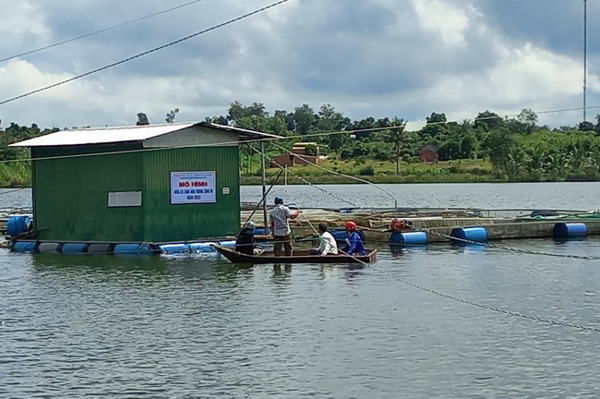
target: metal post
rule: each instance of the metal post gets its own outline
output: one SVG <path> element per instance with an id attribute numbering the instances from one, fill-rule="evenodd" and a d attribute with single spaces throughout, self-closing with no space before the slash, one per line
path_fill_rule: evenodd
<path id="1" fill-rule="evenodd" d="M 587 0 L 583 0 L 584 4 L 584 59 L 583 64 L 584 62 L 583 71 L 583 122 L 586 122 L 586 97 L 587 75 Z"/>
<path id="2" fill-rule="evenodd" d="M 262 192 L 263 214 L 263 218 L 265 229 L 265 233 L 268 234 L 270 233 L 270 227 L 267 223 L 266 188 L 266 165 L 265 156 L 264 141 L 261 141 L 260 144 L 261 152 L 262 174 Z"/>

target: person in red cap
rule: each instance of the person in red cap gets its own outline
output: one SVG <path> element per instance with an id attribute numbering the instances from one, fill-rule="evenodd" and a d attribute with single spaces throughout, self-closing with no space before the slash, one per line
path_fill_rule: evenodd
<path id="1" fill-rule="evenodd" d="M 281 248 L 283 244 L 285 252 L 285 256 L 292 256 L 293 248 L 291 238 L 291 229 L 289 225 L 289 220 L 294 219 L 303 211 L 297 210 L 292 213 L 289 208 L 283 205 L 283 198 L 277 195 L 274 200 L 275 206 L 270 213 L 270 218 L 271 226 L 274 242 L 274 256 L 281 256 Z"/>
<path id="2" fill-rule="evenodd" d="M 357 227 L 356 223 L 352 221 L 348 221 L 346 224 L 346 231 L 349 235 L 348 244 L 344 250 L 348 255 L 355 255 L 357 254 L 364 255 L 367 253 L 365 248 L 364 243 L 360 235 L 357 231 Z"/>

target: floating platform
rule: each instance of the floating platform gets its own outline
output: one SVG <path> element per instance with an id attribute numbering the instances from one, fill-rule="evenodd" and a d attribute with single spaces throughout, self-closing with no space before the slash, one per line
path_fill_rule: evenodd
<path id="1" fill-rule="evenodd" d="M 76 254 L 103 254 L 126 255 L 203 255 L 217 256 L 220 254 L 214 249 L 214 245 L 216 245 L 227 248 L 235 247 L 235 240 L 230 239 L 201 241 L 173 242 L 165 243 L 120 243 L 98 242 L 75 242 L 43 241 L 31 239 L 17 239 L 12 242 L 10 249 L 14 252 L 29 253 L 53 253 Z"/>
<path id="2" fill-rule="evenodd" d="M 574 238 L 574 235 L 585 236 L 600 235 L 600 213 L 579 211 L 535 211 L 519 209 L 485 210 L 461 209 L 441 209 L 419 210 L 406 209 L 402 212 L 389 209 L 353 209 L 342 212 L 334 210 L 316 209 L 305 209 L 301 215 L 290 223 L 296 238 L 315 237 L 318 223 L 325 222 L 330 229 L 342 228 L 349 219 L 356 222 L 360 230 L 364 233 L 366 241 L 384 243 L 388 242 L 399 243 L 403 238 L 392 239 L 392 235 L 395 231 L 390 228 L 390 221 L 396 217 L 408 222 L 412 228 L 400 230 L 400 232 L 418 232 L 423 233 L 409 237 L 406 244 L 423 243 L 423 234 L 426 238 L 426 243 L 448 242 L 454 229 L 481 227 L 485 230 L 485 241 L 491 240 L 541 238 L 559 238 L 555 230 L 555 225 L 568 225 L 557 230 L 566 232 L 567 238 Z M 264 224 L 260 219 L 262 215 L 255 215 L 250 219 L 259 226 Z M 242 211 L 242 221 L 246 220 L 250 216 L 249 212 Z M 479 242 L 480 238 L 471 241 Z M 497 215 L 513 215 L 507 217 Z M 480 235 L 484 232 L 479 230 Z"/>
<path id="3" fill-rule="evenodd" d="M 305 209 L 302 215 L 290 223 L 295 239 L 310 239 L 316 236 L 316 228 L 320 222 L 325 222 L 338 241 L 343 241 L 345 237 L 344 224 L 351 219 L 357 224 L 367 243 L 378 244 L 389 243 L 401 245 L 426 245 L 430 243 L 455 242 L 461 241 L 482 243 L 491 240 L 541 238 L 553 237 L 558 240 L 600 235 L 600 213 L 567 211 L 535 211 L 520 217 L 503 217 L 491 216 L 492 211 L 482 211 L 467 209 L 415 211 L 405 209 L 403 213 L 387 209 L 349 209 L 339 210 L 317 209 Z M 219 255 L 212 245 L 224 247 L 235 247 L 235 237 L 204 238 L 196 240 L 160 243 L 49 241 L 40 241 L 28 237 L 32 223 L 28 215 L 17 215 L 12 219 L 7 219 L 7 232 L 11 234 L 4 245 L 15 252 L 83 254 L 152 255 Z M 263 216 L 243 210 L 241 214 L 242 223 L 250 219 L 258 226 L 264 225 Z M 272 238 L 262 227 L 255 230 L 256 241 L 270 242 Z M 403 229 L 392 229 L 391 222 L 393 218 L 402 218 Z"/>

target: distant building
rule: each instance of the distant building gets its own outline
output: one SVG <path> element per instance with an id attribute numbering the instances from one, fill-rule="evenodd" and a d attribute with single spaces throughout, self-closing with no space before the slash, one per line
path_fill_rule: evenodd
<path id="1" fill-rule="evenodd" d="M 428 143 L 430 144 L 426 144 L 420 148 L 419 153 L 419 158 L 420 162 L 434 162 L 438 160 L 438 153 L 437 155 L 438 148 L 436 145 L 432 144 Z"/>
<path id="2" fill-rule="evenodd" d="M 312 163 L 317 164 L 319 161 L 319 148 L 317 142 L 299 142 L 295 143 L 290 153 L 278 155 L 272 158 L 271 167 L 281 166 L 285 166 L 289 167 L 303 164 Z M 308 155 L 306 151 L 308 146 L 312 146 L 316 147 L 316 155 Z"/>

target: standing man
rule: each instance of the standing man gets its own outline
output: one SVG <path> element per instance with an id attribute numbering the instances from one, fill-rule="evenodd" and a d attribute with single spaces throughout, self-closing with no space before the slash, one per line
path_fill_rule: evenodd
<path id="1" fill-rule="evenodd" d="M 291 239 L 291 229 L 289 225 L 289 220 L 295 219 L 303 211 L 299 210 L 292 213 L 289 208 L 283 205 L 283 198 L 279 196 L 276 196 L 274 201 L 275 207 L 271 210 L 270 215 L 271 228 L 274 240 L 274 256 L 281 256 L 281 247 L 284 246 L 285 252 L 285 256 L 291 256 L 293 249 Z"/>

